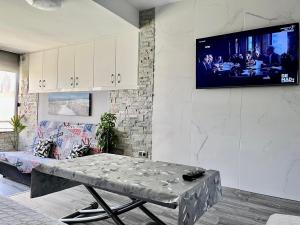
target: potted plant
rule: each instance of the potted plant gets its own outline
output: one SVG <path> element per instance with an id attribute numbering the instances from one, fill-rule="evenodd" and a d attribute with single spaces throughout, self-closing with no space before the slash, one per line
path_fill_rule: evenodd
<path id="1" fill-rule="evenodd" d="M 13 136 L 10 140 L 14 150 L 17 151 L 18 151 L 19 137 L 19 135 L 26 127 L 21 121 L 24 116 L 23 116 L 16 115 L 12 117 L 9 123 L 12 125 L 13 129 Z"/>
<path id="2" fill-rule="evenodd" d="M 115 114 L 111 113 L 104 113 L 101 117 L 96 133 L 96 138 L 98 142 L 98 147 L 100 147 L 101 151 L 106 153 L 110 153 L 116 148 L 118 140 L 118 136 L 116 135 L 115 124 L 117 118 L 116 118 Z"/>

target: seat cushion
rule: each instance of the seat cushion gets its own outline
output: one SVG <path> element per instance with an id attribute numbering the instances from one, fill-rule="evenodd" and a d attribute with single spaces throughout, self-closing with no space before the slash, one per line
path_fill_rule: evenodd
<path id="1" fill-rule="evenodd" d="M 95 138 L 96 131 L 97 125 L 93 124 L 87 124 L 69 123 L 63 122 L 45 121 L 41 121 L 36 131 L 36 135 L 34 139 L 33 144 L 32 152 L 35 147 L 39 142 L 41 140 L 51 138 L 54 142 L 56 146 L 52 149 L 51 156 L 57 159 L 66 159 L 70 156 L 73 146 L 81 144 L 84 145 L 89 145 L 92 153 L 99 153 L 99 149 L 97 147 L 97 142 Z"/>
<path id="2" fill-rule="evenodd" d="M 64 123 L 52 121 L 41 121 L 35 132 L 35 135 L 32 146 L 32 152 L 34 152 L 34 148 L 38 145 L 39 142 L 46 139 L 50 139 L 54 141 L 55 142 L 57 142 L 58 134 L 59 127 Z"/>
<path id="3" fill-rule="evenodd" d="M 18 170 L 23 173 L 31 173 L 32 169 L 38 166 L 42 163 L 46 163 L 46 164 L 50 162 L 55 159 L 45 158 L 43 158 L 36 156 L 33 155 L 32 152 L 24 151 L 19 151 L 17 152 L 0 152 L 0 160 L 9 163 L 9 164 L 14 166 L 17 167 Z"/>
<path id="4" fill-rule="evenodd" d="M 296 216 L 287 215 L 279 214 L 274 214 L 270 216 L 269 220 L 268 220 L 266 225 L 300 225 L 300 217 Z"/>
<path id="5" fill-rule="evenodd" d="M 64 123 L 59 127 L 57 140 L 56 143 L 56 147 L 54 150 L 54 155 L 56 159 L 67 159 L 70 155 L 74 146 L 77 145 L 87 145 L 91 147 L 92 149 L 96 147 L 97 143 L 95 137 L 96 129 L 96 125 L 92 124 L 76 124 Z"/>

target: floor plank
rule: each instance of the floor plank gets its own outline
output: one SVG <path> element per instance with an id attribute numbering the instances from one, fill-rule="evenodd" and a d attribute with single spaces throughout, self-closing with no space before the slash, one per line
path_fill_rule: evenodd
<path id="1" fill-rule="evenodd" d="M 17 194 L 22 193 L 29 190 L 29 187 L 12 181 L 4 178 L 0 174 L 0 195 L 3 196 L 11 196 Z"/>
<path id="2" fill-rule="evenodd" d="M 277 198 L 224 187 L 223 190 L 223 199 L 206 213 L 196 224 L 199 225 L 264 225 L 271 214 L 278 213 L 296 215 L 300 216 L 300 202 Z M 86 192 L 83 186 L 79 186 L 71 189 L 34 199 L 29 199 L 29 192 L 23 193 L 10 197 L 18 202 L 55 218 L 60 218 L 73 212 L 78 209 L 86 207 L 93 200 L 90 195 Z M 176 224 L 178 211 L 168 209 L 150 204 L 147 204 L 147 208 L 151 210 L 168 224 L 172 225 Z M 150 220 L 137 209 L 134 210 L 122 215 L 121 218 L 126 224 L 133 225 L 140 225 L 150 221 Z M 126 198 L 99 190 L 99 193 L 112 205 L 116 205 L 121 202 L 127 202 Z M 111 220 L 91 223 L 89 225 L 110 225 L 114 224 Z"/>

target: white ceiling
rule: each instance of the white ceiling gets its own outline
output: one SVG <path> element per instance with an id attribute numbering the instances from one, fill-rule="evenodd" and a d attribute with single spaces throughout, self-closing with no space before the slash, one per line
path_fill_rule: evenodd
<path id="1" fill-rule="evenodd" d="M 53 48 L 69 44 L 73 44 L 90 40 L 105 35 L 111 35 L 137 29 L 134 25 L 138 24 L 138 10 L 148 9 L 170 3 L 176 2 L 181 0 L 86 0 L 65 0 L 63 7 L 55 11 L 45 11 L 39 10 L 31 6 L 24 0 L 0 0 L 0 49 L 16 53 L 24 53 L 31 52 Z"/>
<path id="2" fill-rule="evenodd" d="M 127 0 L 128 2 L 140 10 L 148 9 L 160 6 L 171 3 L 177 2 L 183 0 Z"/>
<path id="3" fill-rule="evenodd" d="M 66 0 L 63 7 L 56 11 L 44 11 L 36 9 L 27 4 L 25 0 L 0 0 L 0 49 L 18 53 L 30 52 L 57 47 L 63 45 L 76 43 L 93 39 L 100 36 L 125 32 L 136 28 L 132 25 L 93 1 L 89 0 Z"/>

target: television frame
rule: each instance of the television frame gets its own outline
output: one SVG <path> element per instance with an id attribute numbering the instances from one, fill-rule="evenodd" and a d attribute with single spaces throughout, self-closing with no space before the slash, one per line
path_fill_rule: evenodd
<path id="1" fill-rule="evenodd" d="M 205 37 L 196 39 L 196 77 L 195 81 L 196 85 L 195 85 L 197 90 L 200 89 L 210 89 L 227 88 L 231 88 L 252 87 L 267 87 L 282 86 L 280 87 L 288 86 L 292 86 L 299 85 L 299 62 L 300 58 L 299 53 L 300 43 L 299 22 L 294 22 L 296 23 L 291 23 L 279 25 L 264 27 L 263 27 L 236 32 L 227 33 L 219 35 Z M 269 31 L 273 31 L 280 28 L 284 27 L 288 27 L 292 26 L 293 24 L 295 27 L 295 32 L 298 32 L 297 39 L 297 54 L 298 58 L 297 65 L 297 74 L 295 77 L 297 82 L 293 83 L 288 83 L 284 84 L 280 83 L 276 84 L 253 84 L 231 85 L 224 85 L 214 86 L 198 87 L 197 84 L 198 75 L 197 66 L 197 61 L 199 56 L 198 53 L 198 43 L 199 41 L 203 41 L 209 39 L 215 39 L 230 36 L 236 35 L 238 36 L 242 35 L 247 36 L 247 33 L 251 34 L 256 33 L 261 34 L 266 33 Z M 263 31 L 265 32 L 260 32 Z"/>

